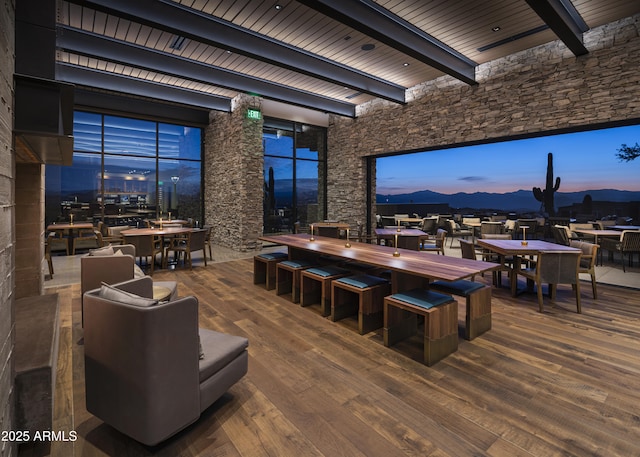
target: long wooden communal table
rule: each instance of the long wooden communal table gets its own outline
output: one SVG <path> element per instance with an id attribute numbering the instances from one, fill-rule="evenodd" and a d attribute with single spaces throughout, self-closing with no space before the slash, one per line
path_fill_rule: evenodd
<path id="1" fill-rule="evenodd" d="M 397 249 L 398 257 L 393 255 L 396 249 L 389 247 L 365 243 L 352 243 L 350 247 L 346 247 L 345 240 L 316 236 L 312 242 L 309 234 L 265 236 L 259 238 L 267 242 L 287 246 L 290 259 L 316 259 L 320 256 L 331 256 L 392 271 L 391 278 L 392 294 L 419 287 L 427 288 L 429 283 L 436 280 L 455 281 L 466 278 L 499 268 L 497 264 L 493 263 L 461 258 L 436 255 L 404 249 Z"/>
<path id="2" fill-rule="evenodd" d="M 517 276 L 516 272 L 520 269 L 521 259 L 524 256 L 537 256 L 541 251 L 562 252 L 582 252 L 580 249 L 540 240 L 527 240 L 529 241 L 513 240 L 477 239 L 476 243 L 482 247 L 496 253 L 501 256 L 513 256 L 514 259 L 513 270 L 511 274 L 511 288 L 512 296 L 517 296 Z"/>

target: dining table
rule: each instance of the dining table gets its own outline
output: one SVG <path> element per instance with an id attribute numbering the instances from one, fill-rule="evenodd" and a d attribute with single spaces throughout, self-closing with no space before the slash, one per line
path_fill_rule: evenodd
<path id="1" fill-rule="evenodd" d="M 393 293 L 419 287 L 428 288 L 429 283 L 437 280 L 450 281 L 455 281 L 467 278 L 497 269 L 498 265 L 494 263 L 455 257 L 435 255 L 402 248 L 395 248 L 360 242 L 348 243 L 344 240 L 327 237 L 315 236 L 312 240 L 309 234 L 288 234 L 284 235 L 262 236 L 260 240 L 279 245 L 287 246 L 289 259 L 294 260 L 317 260 L 322 256 L 328 256 L 375 267 L 391 271 L 391 288 Z"/>
<path id="2" fill-rule="evenodd" d="M 541 240 L 507 240 L 485 239 L 478 239 L 476 242 L 478 246 L 488 250 L 502 257 L 513 256 L 513 265 L 511 270 L 510 281 L 511 293 L 514 297 L 518 295 L 517 282 L 517 272 L 521 267 L 523 258 L 527 256 L 533 257 L 537 257 L 540 252 L 582 252 L 581 249 Z"/>
<path id="3" fill-rule="evenodd" d="M 54 223 L 47 225 L 47 232 L 54 232 L 58 234 L 60 239 L 67 235 L 69 248 L 72 248 L 74 245 L 74 240 L 78 235 L 80 230 L 93 230 L 94 228 L 93 224 L 89 222 L 83 222 L 77 223 L 70 222 L 66 223 Z"/>
<path id="4" fill-rule="evenodd" d="M 386 246 L 396 246 L 399 248 L 410 249 L 415 251 L 419 250 L 422 237 L 427 238 L 429 235 L 425 232 L 421 230 L 412 228 L 398 227 L 400 228 L 376 228 L 375 232 L 377 240 L 377 244 L 380 245 L 382 240 L 384 240 Z"/>
<path id="5" fill-rule="evenodd" d="M 148 221 L 152 224 L 156 226 L 159 226 L 167 224 L 170 225 L 187 225 L 190 223 L 188 220 L 176 219 L 156 219 L 158 220 L 154 220 Z"/>

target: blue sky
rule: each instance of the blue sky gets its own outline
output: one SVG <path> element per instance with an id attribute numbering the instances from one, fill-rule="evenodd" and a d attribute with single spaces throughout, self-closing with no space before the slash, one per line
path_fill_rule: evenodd
<path id="1" fill-rule="evenodd" d="M 377 194 L 390 195 L 425 190 L 430 190 L 446 194 L 481 191 L 500 193 L 545 186 L 548 153 L 553 152 L 554 177 L 561 177 L 560 193 L 587 190 L 610 189 L 640 191 L 640 158 L 630 162 L 620 162 L 615 154 L 622 144 L 632 146 L 640 142 L 640 125 L 630 126 L 481 145 L 381 158 L 377 159 Z"/>

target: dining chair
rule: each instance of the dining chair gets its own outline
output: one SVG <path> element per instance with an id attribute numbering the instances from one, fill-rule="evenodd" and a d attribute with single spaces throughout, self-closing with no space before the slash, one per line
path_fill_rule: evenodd
<path id="1" fill-rule="evenodd" d="M 161 255 L 160 261 L 160 265 L 164 265 L 164 255 L 163 240 L 161 236 L 148 234 L 146 235 L 125 235 L 125 244 L 132 244 L 135 248 L 136 255 L 141 263 L 144 256 L 146 262 L 148 257 L 151 257 L 150 268 L 150 274 L 153 275 L 157 253 Z"/>
<path id="2" fill-rule="evenodd" d="M 480 228 L 480 235 L 487 234 L 500 234 L 504 233 L 504 225 L 500 222 L 496 222 L 482 221 Z"/>
<path id="3" fill-rule="evenodd" d="M 437 229 L 435 237 L 431 236 L 421 236 L 419 239 L 419 251 L 433 251 L 439 254 L 445 255 L 445 251 L 444 249 L 447 235 L 447 231 L 443 229 Z"/>
<path id="4" fill-rule="evenodd" d="M 180 253 L 184 253 L 184 263 L 188 262 L 189 266 L 189 269 L 192 269 L 192 252 L 202 251 L 205 266 L 207 266 L 206 244 L 205 242 L 208 230 L 204 229 L 195 229 L 183 234 L 178 234 L 171 239 L 164 255 L 164 265 L 166 266 L 167 260 L 169 256 L 169 252 L 173 250 L 175 260 L 179 261 Z"/>
<path id="5" fill-rule="evenodd" d="M 625 264 L 627 253 L 629 257 L 629 266 L 632 266 L 633 258 L 633 254 L 637 252 L 640 256 L 640 231 L 626 230 L 622 232 L 619 240 L 606 238 L 604 236 L 601 240 L 602 247 L 609 251 L 610 256 L 615 252 L 620 252 L 622 257 L 623 272 L 626 272 Z"/>
<path id="6" fill-rule="evenodd" d="M 497 263 L 501 265 L 500 269 L 493 271 L 493 281 L 495 286 L 501 286 L 502 282 L 502 271 L 506 271 L 508 275 L 513 268 L 514 260 L 513 256 L 508 256 L 500 255 L 488 249 L 481 249 L 480 251 L 483 261 Z M 496 234 L 488 233 L 480 235 L 482 239 L 507 240 L 511 240 L 513 235 L 506 233 Z"/>
<path id="7" fill-rule="evenodd" d="M 70 245 L 69 240 L 71 239 L 67 236 L 65 236 L 63 231 L 57 231 L 57 230 L 49 233 L 47 237 L 47 244 L 48 242 L 50 252 L 64 250 L 67 256 L 69 252 Z"/>
<path id="8" fill-rule="evenodd" d="M 580 288 L 580 283 L 579 274 L 581 251 L 540 251 L 537 256 L 537 260 L 534 267 L 522 269 L 514 273 L 522 276 L 531 281 L 533 281 L 537 289 L 537 295 L 539 307 L 539 312 L 543 312 L 543 284 L 548 284 L 549 294 L 552 301 L 555 301 L 557 284 L 571 284 L 575 294 L 576 298 L 577 313 L 581 313 Z"/>
<path id="9" fill-rule="evenodd" d="M 599 245 L 583 241 L 570 241 L 570 246 L 577 248 L 582 250 L 582 256 L 580 260 L 579 273 L 589 274 L 591 278 L 593 298 L 597 300 L 597 289 L 595 271 L 596 262 Z"/>
<path id="10" fill-rule="evenodd" d="M 72 255 L 75 255 L 77 249 L 93 249 L 102 247 L 103 244 L 102 235 L 100 231 L 93 229 L 78 229 L 78 232 L 72 240 Z"/>
<path id="11" fill-rule="evenodd" d="M 469 236 L 473 236 L 473 231 L 469 229 L 464 229 L 454 220 L 450 218 L 447 222 L 450 230 L 447 235 L 451 237 L 450 247 L 452 246 L 454 237 L 459 237 L 465 238 Z"/>
<path id="12" fill-rule="evenodd" d="M 212 252 L 212 246 L 211 239 L 212 229 L 213 227 L 209 225 L 205 225 L 204 228 L 207 232 L 205 239 L 205 246 L 207 247 L 209 254 L 209 259 L 213 261 Z"/>

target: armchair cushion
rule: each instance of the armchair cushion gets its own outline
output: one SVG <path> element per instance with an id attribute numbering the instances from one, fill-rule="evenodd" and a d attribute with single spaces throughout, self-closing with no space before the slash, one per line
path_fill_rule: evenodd
<path id="1" fill-rule="evenodd" d="M 225 334 L 211 330 L 200 328 L 199 333 L 203 356 L 199 362 L 199 378 L 201 382 L 207 379 L 222 369 L 239 356 L 248 348 L 248 341 L 246 338 L 233 335 Z"/>
<path id="2" fill-rule="evenodd" d="M 100 289 L 98 296 L 105 299 L 134 306 L 147 307 L 157 305 L 158 301 L 150 298 L 143 297 L 109 285 L 103 282 Z"/>

